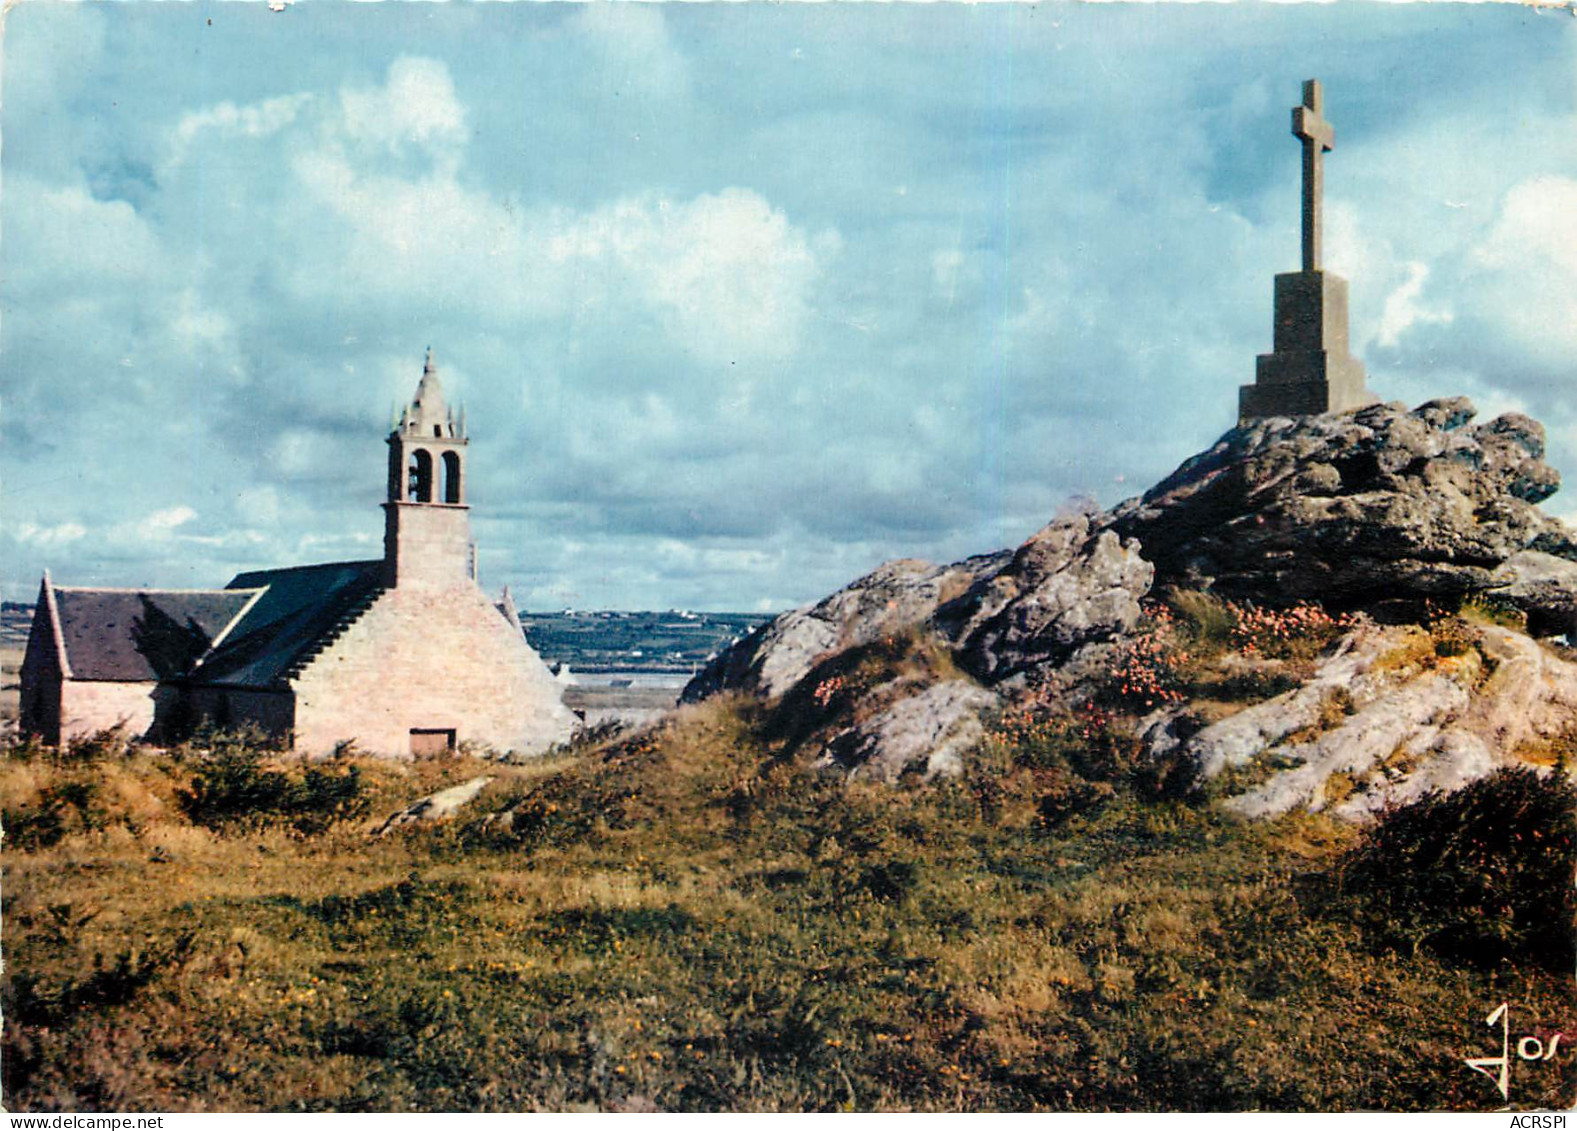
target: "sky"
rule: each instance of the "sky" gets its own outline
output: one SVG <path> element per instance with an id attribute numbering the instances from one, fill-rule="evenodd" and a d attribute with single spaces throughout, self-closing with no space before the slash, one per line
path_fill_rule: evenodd
<path id="1" fill-rule="evenodd" d="M 1353 342 L 1383 400 L 1467 394 L 1488 415 L 1523 410 L 1547 425 L 1552 465 L 1577 473 L 1577 23 L 1572 11 L 1511 5 L 824 4 L 298 3 L 68 4 L 26 0 L 5 12 L 0 108 L 0 591 L 30 601 L 46 566 L 59 584 L 217 588 L 244 569 L 380 556 L 390 406 L 410 399 L 431 345 L 449 398 L 467 407 L 471 514 L 484 586 L 509 584 L 521 608 L 777 610 L 816 599 L 890 558 L 951 559 L 1017 544 L 1062 511 L 1137 494 L 1234 424 L 1237 392 L 1271 344 L 1272 275 L 1299 267 L 1299 147 L 1288 126 L 1304 78 L 1320 77 L 1337 142 L 1326 162 L 1328 267 L 1351 280 Z M 1577 487 L 1545 509 L 1577 517 Z"/>

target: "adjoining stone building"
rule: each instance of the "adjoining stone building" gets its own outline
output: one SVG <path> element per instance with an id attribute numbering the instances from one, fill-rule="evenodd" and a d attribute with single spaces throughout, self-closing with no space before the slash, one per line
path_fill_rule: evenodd
<path id="1" fill-rule="evenodd" d="M 446 405 L 430 352 L 415 396 L 390 436 L 383 558 L 240 573 L 222 590 L 93 589 L 56 586 L 45 573 L 21 672 L 21 728 L 54 744 L 117 724 L 158 741 L 200 725 L 257 726 L 306 755 L 322 755 L 348 739 L 366 751 L 395 756 L 432 754 L 470 742 L 519 753 L 538 752 L 570 736 L 576 719 L 561 701 L 559 686 L 513 621 L 477 585 L 466 495 L 467 430 Z"/>

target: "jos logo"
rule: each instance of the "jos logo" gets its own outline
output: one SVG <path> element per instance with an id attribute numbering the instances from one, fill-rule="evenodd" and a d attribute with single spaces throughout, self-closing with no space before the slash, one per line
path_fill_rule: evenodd
<path id="1" fill-rule="evenodd" d="M 1485 1018 L 1485 1023 L 1492 1027 L 1499 1023 L 1502 1029 L 1502 1048 L 1499 1056 L 1468 1058 L 1464 1062 L 1470 1069 L 1483 1074 L 1494 1082 L 1503 1099 L 1509 1102 L 1510 1072 L 1512 1059 L 1509 1032 L 1509 1011 L 1507 1003 L 1503 1003 Z M 1549 1061 L 1555 1058 L 1563 1033 L 1557 1032 L 1550 1037 L 1547 1046 L 1541 1038 L 1532 1035 L 1519 1038 L 1516 1044 L 1516 1056 L 1522 1061 Z"/>

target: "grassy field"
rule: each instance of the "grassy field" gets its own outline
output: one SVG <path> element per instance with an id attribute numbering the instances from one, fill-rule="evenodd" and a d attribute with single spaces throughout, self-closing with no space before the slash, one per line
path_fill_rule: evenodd
<path id="1" fill-rule="evenodd" d="M 1571 971 L 1527 956 L 1467 957 L 1404 938 L 1350 888 L 1364 846 L 1353 831 L 1307 815 L 1255 827 L 1225 820 L 1205 806 L 1158 798 L 1093 760 L 1059 760 L 1055 726 L 1021 719 L 998 728 L 972 783 L 853 788 L 803 764 L 762 707 L 723 700 L 685 709 L 659 731 L 521 767 L 460 762 L 332 764 L 309 781 L 300 766 L 192 751 L 119 753 L 111 742 L 64 757 L 20 748 L 0 763 L 4 810 L 4 1104 L 9 1109 L 774 1109 L 817 1110 L 1492 1109 L 1503 1104 L 1492 1082 L 1462 1064 L 1500 1049 L 1484 1016 L 1509 1002 L 1512 1035 L 1568 1033 L 1554 1060 L 1513 1062 L 1509 1096 L 1514 1107 L 1568 1106 L 1577 1088 Z M 370 838 L 372 820 L 433 789 L 483 772 L 501 775 L 462 817 Z"/>

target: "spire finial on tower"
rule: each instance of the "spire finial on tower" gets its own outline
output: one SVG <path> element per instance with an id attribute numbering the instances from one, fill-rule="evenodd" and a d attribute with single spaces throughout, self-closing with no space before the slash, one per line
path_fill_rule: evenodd
<path id="1" fill-rule="evenodd" d="M 430 345 L 427 350 L 422 374 L 409 409 L 408 424 L 425 435 L 430 434 L 438 436 L 452 435 L 452 428 L 432 349 Z M 438 427 L 441 431 L 433 432 L 433 427 Z"/>
<path id="2" fill-rule="evenodd" d="M 385 533 L 385 564 L 390 585 L 450 585 L 476 579 L 467 516 L 465 463 L 467 442 L 446 403 L 431 345 L 427 348 L 421 379 L 388 439 L 389 454 Z"/>

